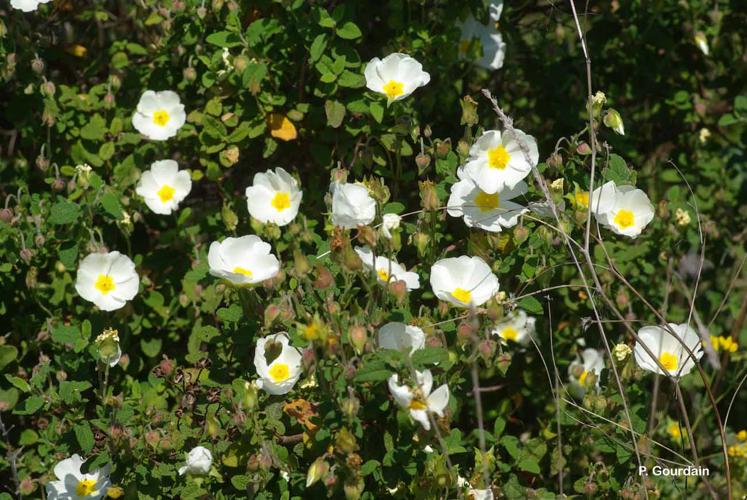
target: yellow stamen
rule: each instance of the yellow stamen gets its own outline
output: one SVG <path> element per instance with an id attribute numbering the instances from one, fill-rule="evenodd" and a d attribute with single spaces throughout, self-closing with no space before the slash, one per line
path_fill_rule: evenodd
<path id="1" fill-rule="evenodd" d="M 384 282 L 388 282 L 390 278 L 390 276 L 386 269 L 380 269 L 376 271 L 379 279 Z"/>
<path id="2" fill-rule="evenodd" d="M 273 198 L 271 202 L 272 206 L 278 211 L 282 211 L 289 208 L 291 206 L 289 193 L 285 192 L 277 192 Z"/>
<path id="3" fill-rule="evenodd" d="M 404 83 L 393 80 L 391 80 L 383 86 L 383 90 L 389 99 L 394 99 L 403 94 Z"/>
<path id="4" fill-rule="evenodd" d="M 485 212 L 499 208 L 499 198 L 498 193 L 492 194 L 488 194 L 482 191 L 480 191 L 476 196 L 474 200 L 475 205 L 479 208 L 481 212 Z"/>
<path id="5" fill-rule="evenodd" d="M 462 288 L 456 288 L 451 294 L 454 298 L 461 302 L 468 305 L 471 301 L 471 292 Z"/>
<path id="6" fill-rule="evenodd" d="M 502 170 L 506 168 L 511 158 L 510 155 L 502 144 L 496 147 L 488 150 L 488 163 L 491 168 Z"/>
<path id="7" fill-rule="evenodd" d="M 318 338 L 319 328 L 316 323 L 311 323 L 303 328 L 304 336 L 307 340 L 314 340 Z"/>
<path id="8" fill-rule="evenodd" d="M 513 327 L 511 326 L 507 326 L 501 331 L 500 335 L 503 339 L 512 341 L 516 342 L 519 334 L 517 330 Z"/>
<path id="9" fill-rule="evenodd" d="M 171 200 L 175 193 L 175 189 L 171 186 L 165 183 L 156 193 L 162 202 L 165 203 Z"/>
<path id="10" fill-rule="evenodd" d="M 589 371 L 585 370 L 584 370 L 578 378 L 579 382 L 582 386 L 585 385 L 585 382 L 589 374 Z"/>
<path id="11" fill-rule="evenodd" d="M 409 405 L 409 409 L 414 410 L 423 410 L 427 409 L 427 404 L 424 402 L 418 399 L 413 399 Z"/>
<path id="12" fill-rule="evenodd" d="M 667 371 L 671 372 L 677 370 L 678 366 L 678 358 L 673 354 L 669 352 L 664 352 L 659 356 L 659 360 L 661 364 Z"/>
<path id="13" fill-rule="evenodd" d="M 269 374 L 273 381 L 277 383 L 285 381 L 289 378 L 289 368 L 287 364 L 278 362 L 272 365 L 269 370 Z"/>
<path id="14" fill-rule="evenodd" d="M 629 210 L 621 209 L 614 218 L 614 222 L 619 228 L 625 229 L 634 225 L 635 218 L 633 212 Z"/>
<path id="15" fill-rule="evenodd" d="M 238 266 L 237 266 L 233 269 L 232 273 L 240 274 L 246 276 L 250 278 L 254 275 L 252 271 L 242 267 Z"/>
<path id="16" fill-rule="evenodd" d="M 94 286 L 98 290 L 103 294 L 106 295 L 112 291 L 116 288 L 116 286 L 112 278 L 108 275 L 100 274 L 97 279 Z"/>
<path id="17" fill-rule="evenodd" d="M 76 487 L 76 494 L 79 496 L 88 496 L 94 493 L 95 489 L 96 481 L 92 479 L 84 479 L 79 481 Z"/>
<path id="18" fill-rule="evenodd" d="M 170 116 L 168 112 L 164 110 L 159 110 L 153 113 L 153 123 L 157 125 L 162 127 L 166 125 L 170 120 Z"/>

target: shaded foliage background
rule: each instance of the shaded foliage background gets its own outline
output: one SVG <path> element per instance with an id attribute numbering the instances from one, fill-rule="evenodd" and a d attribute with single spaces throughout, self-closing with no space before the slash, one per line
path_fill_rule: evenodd
<path id="1" fill-rule="evenodd" d="M 336 467 L 334 477 L 306 494 L 381 496 L 391 487 L 401 496 L 441 496 L 456 482 L 434 435 L 420 433 L 392 406 L 383 380 L 404 361 L 354 349 L 347 335 L 351 326 L 364 326 L 372 339 L 376 326 L 395 318 L 412 319 L 426 328 L 432 348 L 414 362 L 418 368 L 439 360 L 439 379 L 451 386 L 450 416 L 441 427 L 451 464 L 476 485 L 485 462 L 498 492 L 514 498 L 560 491 L 583 493 L 640 491 L 629 434 L 622 430 L 621 400 L 613 381 L 603 376 L 604 392 L 576 401 L 584 410 L 552 397 L 545 363 L 554 360 L 562 382 L 581 340 L 600 347 L 597 331 L 588 329 L 589 302 L 580 286 L 519 299 L 519 305 L 538 317 L 539 351 L 490 344 L 482 355 L 458 329 L 473 329 L 481 339 L 505 306 L 497 304 L 474 324 L 439 306 L 426 286 L 403 300 L 346 270 L 340 257 L 319 258 L 338 237 L 325 223 L 325 195 L 333 168 L 347 168 L 350 179 L 381 178 L 388 188 L 374 189 L 384 211 L 404 213 L 420 209 L 432 180 L 442 205 L 479 126 L 494 127 L 498 121 L 478 91 L 489 88 L 519 127 L 538 138 L 543 177 L 564 180 L 564 230 L 580 239 L 586 212 L 574 205 L 574 191 L 588 189 L 586 71 L 569 3 L 530 1 L 506 5 L 499 27 L 508 46 L 504 68 L 490 73 L 458 57 L 459 33 L 453 21 L 469 12 L 487 22 L 487 6 L 478 1 L 295 2 L 58 1 L 27 15 L 0 5 L 0 191 L 8 209 L 0 226 L 0 312 L 5 320 L 0 349 L 0 400 L 7 455 L 0 460 L 0 483 L 14 486 L 13 461 L 22 492 L 38 498 L 56 460 L 75 452 L 97 455 L 94 464 L 114 463 L 113 479 L 133 497 L 232 497 L 251 490 L 261 498 L 303 493 L 308 466 L 322 454 Z M 706 243 L 695 309 L 712 333 L 747 343 L 744 261 L 747 213 L 745 3 L 738 1 L 591 2 L 581 21 L 591 55 L 593 90 L 602 90 L 625 122 L 625 137 L 599 127 L 604 178 L 634 182 L 657 204 L 657 217 L 638 241 L 606 236 L 605 247 L 627 279 L 674 322 L 686 321 L 702 248 L 696 214 Z M 472 230 L 440 211 L 427 210 L 405 219 L 398 260 L 416 268 L 425 284 L 430 265 L 446 253 L 480 255 L 495 267 L 502 289 L 513 296 L 579 281 L 558 236 L 539 222 L 527 219 L 516 229 L 495 236 Z M 318 317 L 329 336 L 315 342 L 308 371 L 317 377 L 295 394 L 317 405 L 314 423 L 296 416 L 278 399 L 256 394 L 243 383 L 253 378 L 253 343 L 258 335 L 287 329 L 298 346 L 307 344 L 303 328 Z M 249 232 L 270 240 L 285 264 L 285 276 L 246 298 L 208 277 L 205 255 L 210 241 Z M 141 294 L 122 311 L 106 315 L 80 300 L 72 287 L 78 260 L 101 243 L 133 257 L 142 279 Z M 675 459 L 652 438 L 689 457 L 688 446 L 666 434 L 666 422 L 682 420 L 669 382 L 636 371 L 630 359 L 620 367 L 642 450 Z M 283 165 L 300 177 L 305 195 L 297 222 L 281 230 L 250 221 L 242 194 L 255 172 Z M 422 62 L 432 82 L 391 108 L 364 88 L 364 62 L 394 51 L 406 52 Z M 192 171 L 194 189 L 176 216 L 151 214 L 133 194 L 140 171 L 166 156 Z M 133 130 L 129 118 L 145 89 L 178 91 L 189 118 L 175 140 L 149 143 Z M 693 374 L 682 382 L 701 455 L 711 467 L 713 488 L 726 491 L 718 433 L 700 378 Z M 722 417 L 746 369 L 742 349 L 717 369 L 704 363 Z M 184 481 L 175 474 L 184 449 L 211 442 L 220 474 L 202 482 Z M 612 273 L 600 270 L 605 290 L 630 322 L 656 322 L 652 314 Z M 106 376 L 95 361 L 92 339 L 109 325 L 119 330 L 126 359 Z M 489 453 L 479 452 L 470 368 L 479 365 L 482 386 L 498 388 L 483 394 Z M 646 484 L 665 496 L 707 492 L 701 482 L 663 481 Z M 728 436 L 747 426 L 747 397 L 742 389 L 731 406 Z M 282 142 L 267 127 L 272 112 L 289 117 L 299 138 Z M 732 457 L 733 493 L 744 495 L 745 457 Z M 604 325 L 611 342 L 630 341 L 623 327 L 613 322 Z M 711 51 L 706 56 L 694 42 L 696 32 L 704 33 Z M 676 225 L 675 209 L 688 210 L 692 224 Z M 600 243 L 593 252 L 600 267 L 607 264 Z M 94 167 L 87 177 L 75 170 L 80 163 Z M 542 193 L 533 185 L 529 198 L 538 201 Z M 427 441 L 438 453 L 422 453 Z"/>

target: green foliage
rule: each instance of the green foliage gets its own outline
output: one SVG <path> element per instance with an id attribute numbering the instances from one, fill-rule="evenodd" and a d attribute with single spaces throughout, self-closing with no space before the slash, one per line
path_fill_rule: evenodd
<path id="1" fill-rule="evenodd" d="M 592 108 L 576 25 L 567 3 L 533 1 L 506 5 L 499 27 L 507 47 L 503 68 L 489 72 L 460 54 L 460 30 L 454 23 L 470 14 L 487 23 L 488 2 L 391 0 L 383 2 L 145 0 L 136 2 L 43 3 L 34 14 L 0 5 L 0 194 L 0 311 L 5 327 L 0 340 L 1 498 L 40 497 L 58 462 L 77 452 L 91 469 L 111 464 L 111 479 L 130 498 L 385 498 L 453 498 L 468 493 L 458 478 L 507 498 L 553 498 L 557 494 L 662 496 L 726 497 L 727 479 L 718 422 L 724 423 L 734 498 L 747 494 L 747 446 L 736 434 L 746 428 L 745 349 L 747 345 L 745 248 L 747 216 L 747 80 L 744 59 L 746 12 L 739 2 L 616 1 L 597 4 L 580 22 L 591 57 L 592 92 L 604 91 L 608 103 Z M 540 145 L 538 172 L 560 210 L 558 221 L 535 210 L 498 234 L 471 228 L 445 211 L 450 191 L 476 137 L 500 124 L 482 88 Z M 638 464 L 693 461 L 689 440 L 671 433 L 666 422 L 685 422 L 671 379 L 640 370 L 633 359 L 606 356 L 599 390 L 574 395 L 567 373 L 584 346 L 632 344 L 638 327 L 662 323 L 656 312 L 673 323 L 696 322 L 711 335 L 732 338 L 739 346 L 735 353 L 719 352 L 720 368 L 703 356 L 704 379 L 696 370 L 680 381 L 701 463 L 711 468 L 709 481 L 639 477 Z M 638 239 L 629 239 L 591 224 L 589 258 L 577 266 L 595 269 L 598 283 L 583 280 L 563 234 L 584 245 L 588 211 L 578 196 L 589 189 L 593 156 L 596 187 L 609 180 L 644 190 L 655 205 L 655 217 Z M 117 250 L 133 259 L 142 284 L 136 297 L 116 312 L 103 312 L 75 292 L 76 271 L 83 257 L 100 249 Z M 437 300 L 428 283 L 434 261 L 460 255 L 480 256 L 499 277 L 502 295 L 470 313 Z M 236 288 L 208 274 L 209 243 L 247 234 L 259 234 L 283 263 L 278 276 L 255 287 Z M 280 166 L 293 173 L 304 192 L 299 216 L 286 227 L 264 224 L 248 216 L 245 191 L 255 174 Z M 257 339 L 283 331 L 304 354 L 303 375 L 291 393 L 278 397 L 257 389 L 253 359 Z M 364 181 L 377 203 L 377 226 L 383 214 L 401 214 L 401 225 L 386 239 L 380 229 L 341 231 L 330 223 L 330 181 Z M 428 432 L 392 399 L 387 382 L 393 374 L 410 383 L 413 370 L 428 370 L 452 393 L 443 415 Z M 370 59 L 405 52 L 420 61 L 432 80 L 404 100 L 393 102 L 367 88 L 363 70 Z M 155 215 L 134 191 L 142 173 L 155 161 L 169 158 L 190 172 L 193 190 L 174 215 Z M 169 141 L 149 141 L 131 125 L 138 99 L 148 89 L 176 91 L 187 113 L 185 126 Z M 419 275 L 421 289 L 401 293 L 362 270 L 351 248 L 372 242 L 380 255 L 392 256 Z M 377 349 L 376 330 L 392 320 L 420 326 L 426 334 L 426 348 L 412 354 Z M 516 307 L 537 318 L 535 341 L 521 346 L 490 333 Z M 186 453 L 199 444 L 213 451 L 213 468 L 207 476 L 178 475 Z M 109 327 L 118 330 L 123 358 L 112 368 L 101 361 L 96 337 Z M 530 174 L 522 204 L 546 200 L 541 185 Z M 623 117 L 625 136 L 604 125 L 604 113 L 613 108 Z M 706 56 L 693 39 L 701 31 L 711 47 Z M 599 143 L 591 154 L 589 122 Z"/>

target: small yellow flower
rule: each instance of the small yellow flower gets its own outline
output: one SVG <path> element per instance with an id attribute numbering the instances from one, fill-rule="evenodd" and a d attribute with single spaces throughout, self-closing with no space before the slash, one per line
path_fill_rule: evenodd
<path id="1" fill-rule="evenodd" d="M 737 433 L 737 439 L 741 441 L 746 442 L 747 440 L 747 430 L 742 430 Z"/>
<path id="2" fill-rule="evenodd" d="M 107 489 L 106 494 L 108 498 L 112 498 L 115 499 L 120 498 L 124 495 L 124 491 L 121 487 L 117 486 L 112 486 Z"/>
<path id="3" fill-rule="evenodd" d="M 731 337 L 719 336 L 711 336 L 711 343 L 715 351 L 720 352 L 718 351 L 732 353 L 736 352 L 738 348 L 738 344 Z"/>
<path id="4" fill-rule="evenodd" d="M 85 46 L 78 44 L 74 44 L 69 46 L 65 49 L 68 53 L 76 57 L 81 58 L 85 57 L 87 54 L 87 49 Z"/>

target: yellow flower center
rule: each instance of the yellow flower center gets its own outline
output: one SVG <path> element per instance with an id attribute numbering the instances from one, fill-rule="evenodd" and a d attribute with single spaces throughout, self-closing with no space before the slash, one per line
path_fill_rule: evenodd
<path id="1" fill-rule="evenodd" d="M 498 146 L 489 150 L 488 151 L 488 163 L 491 168 L 502 170 L 505 169 L 511 157 L 503 145 Z"/>
<path id="2" fill-rule="evenodd" d="M 162 127 L 166 125 L 170 120 L 170 116 L 168 112 L 162 109 L 157 111 L 153 113 L 153 123 L 157 125 Z"/>
<path id="3" fill-rule="evenodd" d="M 614 218 L 614 222 L 619 228 L 625 229 L 634 225 L 634 215 L 632 211 L 624 209 L 621 209 Z"/>
<path id="4" fill-rule="evenodd" d="M 389 273 L 384 269 L 380 269 L 376 271 L 379 279 L 384 282 L 388 282 L 390 277 Z"/>
<path id="5" fill-rule="evenodd" d="M 580 375 L 578 379 L 580 384 L 583 386 L 589 374 L 589 371 L 585 370 L 580 374 Z"/>
<path id="6" fill-rule="evenodd" d="M 100 274 L 97 279 L 94 286 L 98 290 L 105 295 L 114 290 L 116 286 L 112 278 L 108 275 Z"/>
<path id="7" fill-rule="evenodd" d="M 285 192 L 277 192 L 274 196 L 271 202 L 272 206 L 278 211 L 282 211 L 289 208 L 291 206 L 289 193 Z"/>
<path id="8" fill-rule="evenodd" d="M 427 409 L 427 404 L 423 401 L 419 399 L 413 399 L 409 405 L 409 409 L 414 410 L 423 410 Z"/>
<path id="9" fill-rule="evenodd" d="M 76 487 L 76 494 L 79 496 L 88 496 L 94 493 L 95 489 L 96 481 L 92 479 L 84 479 L 79 481 Z"/>
<path id="10" fill-rule="evenodd" d="M 304 337 L 308 340 L 314 340 L 318 338 L 318 332 L 319 328 L 318 327 L 315 323 L 312 323 L 304 327 L 303 332 L 304 330 Z"/>
<path id="11" fill-rule="evenodd" d="M 589 204 L 589 193 L 585 191 L 581 192 L 577 192 L 575 195 L 575 200 L 576 204 L 585 208 L 588 208 Z"/>
<path id="12" fill-rule="evenodd" d="M 659 361 L 664 368 L 668 371 L 672 372 L 678 368 L 678 358 L 674 354 L 664 351 L 659 357 Z"/>
<path id="13" fill-rule="evenodd" d="M 250 278 L 254 275 L 252 271 L 242 267 L 238 266 L 237 266 L 233 269 L 232 273 L 240 274 L 246 276 Z"/>
<path id="14" fill-rule="evenodd" d="M 507 326 L 501 331 L 500 335 L 503 339 L 507 340 L 516 341 L 518 337 L 519 333 L 518 332 L 515 328 L 511 326 Z"/>
<path id="15" fill-rule="evenodd" d="M 499 208 L 499 198 L 498 193 L 492 194 L 488 194 L 482 191 L 480 191 L 476 196 L 474 200 L 475 205 L 479 208 L 481 212 L 485 212 Z"/>
<path id="16" fill-rule="evenodd" d="M 165 183 L 156 193 L 162 202 L 165 203 L 171 200 L 175 193 L 175 189 L 171 186 Z"/>
<path id="17" fill-rule="evenodd" d="M 272 365 L 269 370 L 269 374 L 273 381 L 277 383 L 282 382 L 288 379 L 290 373 L 288 365 L 284 363 L 278 362 Z"/>
<path id="18" fill-rule="evenodd" d="M 671 437 L 675 439 L 680 439 L 681 437 L 681 432 L 680 427 L 676 424 L 678 423 L 672 423 L 669 425 L 667 430 Z"/>
<path id="19" fill-rule="evenodd" d="M 461 41 L 458 48 L 459 52 L 460 53 L 464 55 L 468 53 L 472 42 L 470 39 L 466 39 Z"/>
<path id="20" fill-rule="evenodd" d="M 471 292 L 462 288 L 456 288 L 451 294 L 455 299 L 465 304 L 469 304 L 471 301 Z"/>
<path id="21" fill-rule="evenodd" d="M 394 99 L 403 94 L 404 83 L 393 80 L 391 80 L 383 86 L 383 90 L 389 99 Z"/>

